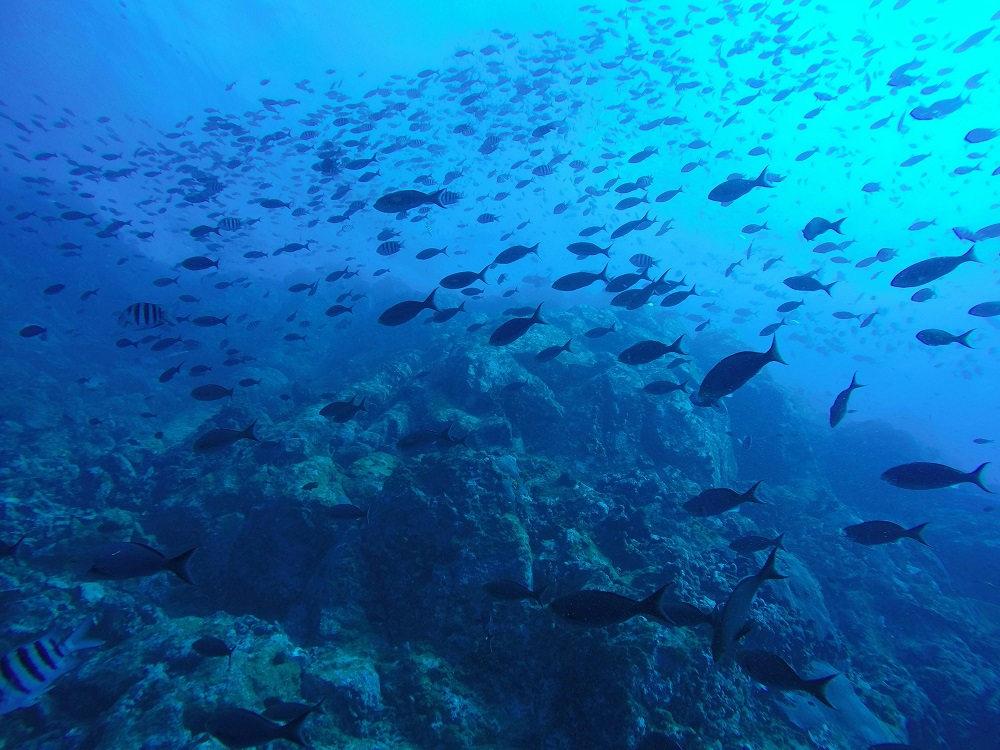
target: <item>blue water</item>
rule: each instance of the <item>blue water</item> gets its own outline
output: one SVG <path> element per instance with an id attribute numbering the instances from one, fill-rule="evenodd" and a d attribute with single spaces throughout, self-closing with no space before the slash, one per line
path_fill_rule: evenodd
<path id="1" fill-rule="evenodd" d="M 939 462 L 966 473 L 997 458 L 997 322 L 968 310 L 998 299 L 998 9 L 984 3 L 879 1 L 832 4 L 480 3 L 36 2 L 5 8 L 0 55 L 1 280 L 2 542 L 24 544 L 3 566 L 4 652 L 54 629 L 64 636 L 89 617 L 104 644 L 33 706 L 0 717 L 0 738 L 13 747 L 181 747 L 208 739 L 205 718 L 222 705 L 261 711 L 266 696 L 326 705 L 305 727 L 315 747 L 862 747 L 895 740 L 919 747 L 992 748 L 997 724 L 995 521 L 991 497 L 971 484 L 919 492 L 891 487 L 880 474 L 906 462 Z M 745 647 L 773 649 L 808 677 L 840 672 L 829 693 L 838 715 L 795 692 L 757 689 L 735 665 L 712 663 L 708 625 L 680 630 L 637 618 L 609 628 L 573 629 L 550 601 L 581 586 L 644 598 L 665 582 L 707 612 L 764 562 L 727 549 L 737 535 L 787 533 L 777 566 L 789 579 L 762 587 Z M 784 365 L 772 364 L 714 407 L 694 405 L 687 392 L 652 397 L 640 389 L 653 380 L 698 385 L 724 356 L 771 346 L 765 327 L 784 321 L 774 334 Z M 169 574 L 109 581 L 87 565 L 96 546 L 132 540 L 175 555 L 196 544 L 193 590 Z M 570 272 L 632 273 L 639 252 L 657 261 L 649 274 L 699 292 L 668 308 L 661 288 L 636 311 L 614 306 L 602 283 L 562 292 L 551 285 Z M 465 307 L 446 323 L 378 324 L 390 305 L 424 298 L 450 273 L 487 268 L 481 295 L 438 288 L 438 308 Z M 685 516 L 681 503 L 712 486 L 744 490 L 761 479 L 763 502 L 707 519 Z M 870 519 L 929 525 L 925 539 L 871 548 L 848 542 L 841 529 Z M 889 283 L 903 268 L 932 257 L 963 255 L 978 231 L 974 262 L 911 289 Z M 625 366 L 617 355 L 640 340 L 673 341 L 683 333 L 684 361 Z M 550 590 L 536 604 L 490 600 L 480 584 L 507 578 Z M 192 661 L 188 642 L 209 633 L 240 643 L 231 664 Z M 399 190 L 443 190 L 446 198 L 398 214 L 375 211 L 376 199 Z M 545 321 L 509 347 L 487 343 L 499 324 L 540 305 Z M 244 439 L 203 457 L 191 446 L 212 429 L 242 430 L 254 421 L 262 446 Z M 716 185 L 764 173 L 767 183 L 724 205 L 707 197 Z M 122 324 L 122 312 L 137 302 L 157 305 L 166 322 L 143 331 Z M 441 437 L 413 455 L 398 440 L 453 423 L 465 447 Z M 324 404 L 366 398 L 366 410 L 341 421 L 318 415 Z M 916 335 L 931 328 L 968 336 L 968 345 L 927 346 Z M 830 428 L 829 407 L 857 374 L 844 421 Z M 539 244 L 537 255 L 490 268 L 505 247 Z M 811 273 L 831 291 L 793 291 L 784 280 Z M 190 390 L 211 383 L 234 391 L 219 401 L 196 401 Z M 814 216 L 843 225 L 810 241 L 802 231 Z M 321 515 L 347 503 L 370 513 L 367 522 Z M 610 251 L 580 260 L 565 247 L 586 240 Z M 533 355 L 572 337 L 571 349 L 542 364 Z M 615 228 L 646 215 L 653 223 L 612 241 Z M 178 265 L 196 255 L 211 259 L 206 271 Z M 616 331 L 598 339 L 584 332 L 614 322 Z M 192 325 L 200 315 L 227 319 L 224 325 Z M 139 683 L 158 699 L 132 703 Z M 376 251 L 384 240 L 402 243 L 394 255 Z"/>

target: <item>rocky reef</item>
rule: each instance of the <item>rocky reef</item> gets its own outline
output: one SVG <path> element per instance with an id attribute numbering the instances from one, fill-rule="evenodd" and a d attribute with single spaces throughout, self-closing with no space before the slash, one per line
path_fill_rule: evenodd
<path id="1" fill-rule="evenodd" d="M 208 419 L 186 405 L 166 422 L 158 439 L 135 417 L 118 416 L 95 427 L 76 415 L 70 396 L 45 413 L 37 405 L 58 402 L 44 383 L 12 395 L 0 433 L 3 540 L 25 536 L 18 558 L 0 561 L 7 648 L 92 617 L 94 636 L 106 641 L 34 707 L 2 717 L 0 741 L 13 748 L 180 748 L 205 738 L 207 718 L 222 704 L 262 711 L 268 698 L 322 705 L 305 724 L 313 747 L 400 748 L 852 748 L 902 740 L 924 747 L 982 747 L 999 730 L 995 592 L 972 581 L 968 550 L 994 545 L 976 525 L 972 511 L 950 515 L 936 550 L 909 543 L 868 549 L 847 541 L 840 529 L 872 514 L 912 512 L 912 502 L 869 481 L 907 440 L 882 440 L 880 425 L 854 424 L 844 430 L 862 463 L 802 414 L 763 374 L 718 409 L 694 407 L 683 392 L 650 396 L 641 387 L 652 379 L 698 380 L 716 359 L 740 347 L 723 338 L 701 337 L 697 359 L 668 370 L 668 362 L 626 368 L 616 355 L 644 331 L 634 322 L 630 340 L 614 333 L 549 362 L 537 362 L 533 353 L 608 322 L 608 314 L 584 307 L 553 316 L 510 351 L 445 332 L 422 333 L 426 344 L 355 356 L 343 369 L 334 398 L 366 397 L 366 410 L 342 425 L 318 414 L 330 396 L 288 362 L 260 368 L 261 389 L 226 403 Z M 494 601 L 482 589 L 484 582 L 508 578 L 553 595 L 586 586 L 640 598 L 671 582 L 670 596 L 708 612 L 763 563 L 764 554 L 737 554 L 727 546 L 738 535 L 783 533 L 777 568 L 788 577 L 760 589 L 745 644 L 779 653 L 807 677 L 840 672 L 828 694 L 836 712 L 805 695 L 764 691 L 733 663 L 713 663 L 710 626 L 670 627 L 641 617 L 609 628 L 573 628 L 535 601 Z M 88 549 L 124 539 L 145 542 L 171 556 L 197 545 L 191 568 L 195 587 L 168 573 L 126 581 L 96 580 L 85 572 Z M 760 479 L 762 503 L 710 518 L 693 518 L 680 505 L 706 487 L 745 488 Z M 215 427 L 242 429 L 256 418 L 259 438 L 204 457 L 191 452 L 193 437 Z M 415 430 L 447 427 L 459 440 L 414 453 L 396 449 L 399 439 Z M 104 398 L 109 415 L 134 414 L 139 395 L 99 390 L 75 398 Z M 201 636 L 217 636 L 235 650 L 229 659 L 196 654 L 191 644 Z M 672 341 L 681 331 L 646 329 L 648 337 Z M 367 513 L 346 519 L 337 509 L 348 502 Z M 733 437 L 752 434 L 749 451 Z"/>

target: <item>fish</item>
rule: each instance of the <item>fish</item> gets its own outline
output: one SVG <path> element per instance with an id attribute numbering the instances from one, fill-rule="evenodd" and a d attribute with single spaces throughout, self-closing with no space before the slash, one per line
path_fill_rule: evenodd
<path id="1" fill-rule="evenodd" d="M 581 271 L 568 274 L 561 277 L 553 282 L 552 288 L 558 291 L 575 291 L 584 288 L 598 281 L 608 284 L 608 279 L 606 273 L 609 265 L 605 265 L 601 272 L 597 273 Z"/>
<path id="2" fill-rule="evenodd" d="M 67 637 L 60 639 L 55 638 L 52 631 L 38 639 L 18 646 L 0 657 L 0 715 L 8 714 L 18 709 L 32 706 L 53 687 L 59 678 L 77 666 L 79 652 L 101 647 L 104 641 L 88 638 L 87 633 L 92 623 L 88 620 L 83 622 Z"/>
<path id="3" fill-rule="evenodd" d="M 525 257 L 530 254 L 534 254 L 537 258 L 538 254 L 539 243 L 529 247 L 521 245 L 512 246 L 500 252 L 494 259 L 493 264 L 505 265 L 513 263 Z"/>
<path id="4" fill-rule="evenodd" d="M 396 448 L 402 452 L 415 454 L 427 452 L 443 448 L 449 448 L 457 445 L 466 446 L 465 438 L 457 438 L 451 433 L 452 423 L 450 423 L 442 430 L 423 429 L 412 432 L 399 439 L 396 444 Z"/>
<path id="5" fill-rule="evenodd" d="M 485 267 L 478 273 L 470 271 L 457 272 L 449 275 L 441 279 L 439 286 L 446 289 L 462 289 L 469 286 L 477 281 L 482 281 L 485 285 L 486 281 L 485 274 L 492 264 Z"/>
<path id="6" fill-rule="evenodd" d="M 147 302 L 132 303 L 117 315 L 118 324 L 126 329 L 147 330 L 161 326 L 169 322 L 166 311 L 159 305 Z"/>
<path id="7" fill-rule="evenodd" d="M 192 650 L 201 655 L 212 658 L 220 658 L 225 657 L 231 662 L 232 653 L 236 650 L 236 646 L 230 647 L 223 641 L 216 637 L 209 636 L 199 638 L 192 643 Z"/>
<path id="8" fill-rule="evenodd" d="M 383 195 L 374 202 L 373 208 L 380 212 L 390 214 L 399 214 L 427 204 L 437 205 L 442 208 L 447 208 L 446 204 L 441 200 L 445 190 L 441 189 L 431 193 L 426 193 L 416 190 L 405 190 L 388 193 Z"/>
<path id="9" fill-rule="evenodd" d="M 678 390 L 686 392 L 689 379 L 680 383 L 664 380 L 650 382 L 644 385 L 642 389 L 645 392 L 654 395 L 665 395 Z"/>
<path id="10" fill-rule="evenodd" d="M 735 552 L 748 554 L 773 548 L 784 549 L 782 542 L 784 534 L 780 534 L 772 539 L 763 536 L 755 535 L 748 535 L 739 537 L 730 543 L 729 548 Z"/>
<path id="11" fill-rule="evenodd" d="M 353 418 L 361 411 L 367 411 L 365 404 L 366 397 L 364 397 L 356 405 L 354 402 L 354 397 L 349 401 L 339 401 L 328 404 L 320 410 L 320 415 L 331 418 L 334 422 L 341 423 L 345 423 Z"/>
<path id="12" fill-rule="evenodd" d="M 378 320 L 380 324 L 388 326 L 398 326 L 411 320 L 424 310 L 440 311 L 435 304 L 434 298 L 437 291 L 436 287 L 423 301 L 415 300 L 408 300 L 396 304 L 383 311 Z"/>
<path id="13" fill-rule="evenodd" d="M 767 175 L 768 167 L 765 167 L 756 180 L 749 180 L 741 178 L 734 178 L 728 179 L 713 188 L 708 195 L 709 200 L 722 203 L 730 203 L 747 194 L 755 187 L 773 188 L 767 181 Z"/>
<path id="14" fill-rule="evenodd" d="M 703 380 L 697 393 L 691 396 L 692 403 L 698 406 L 713 406 L 722 398 L 733 393 L 745 384 L 767 364 L 773 362 L 787 364 L 778 351 L 775 336 L 768 351 L 762 353 L 750 351 L 737 352 L 724 358 L 709 371 Z"/>
<path id="15" fill-rule="evenodd" d="M 203 434 L 196 439 L 193 445 L 193 452 L 197 454 L 208 454 L 229 446 L 240 440 L 244 439 L 259 442 L 259 438 L 254 433 L 254 429 L 257 419 L 243 430 L 236 430 L 223 428 L 215 429 Z"/>
<path id="16" fill-rule="evenodd" d="M 646 364 L 662 357 L 668 353 L 675 353 L 683 356 L 687 354 L 680 349 L 684 335 L 682 334 L 670 345 L 654 340 L 644 340 L 629 347 L 618 356 L 618 361 L 630 365 Z"/>
<path id="17" fill-rule="evenodd" d="M 832 282 L 827 285 L 823 285 L 813 275 L 800 275 L 787 278 L 783 281 L 784 285 L 796 291 L 817 291 L 821 290 L 832 296 L 830 290 L 837 282 Z"/>
<path id="18" fill-rule="evenodd" d="M 214 401 L 233 396 L 234 389 L 215 384 L 205 384 L 192 389 L 190 396 L 196 400 L 203 401 Z"/>
<path id="19" fill-rule="evenodd" d="M 979 317 L 994 317 L 1000 315 L 1000 302 L 985 302 L 975 305 L 969 309 L 968 314 Z"/>
<path id="20" fill-rule="evenodd" d="M 609 327 L 596 327 L 589 330 L 584 333 L 585 337 L 593 339 L 600 338 L 617 331 L 615 322 Z"/>
<path id="21" fill-rule="evenodd" d="M 303 713 L 283 724 L 276 723 L 253 711 L 232 707 L 222 707 L 209 716 L 205 726 L 208 733 L 225 746 L 229 748 L 244 748 L 255 747 L 282 739 L 304 747 L 308 747 L 303 733 L 304 721 L 320 706 L 308 707 Z"/>
<path id="22" fill-rule="evenodd" d="M 557 597 L 549 603 L 548 609 L 559 618 L 576 625 L 587 627 L 604 627 L 621 623 L 641 615 L 668 625 L 670 621 L 665 617 L 660 608 L 663 598 L 672 584 L 666 584 L 644 599 L 637 600 L 612 592 L 597 590 L 583 590 Z"/>
<path id="23" fill-rule="evenodd" d="M 122 580 L 150 576 L 163 572 L 170 572 L 186 583 L 195 585 L 188 568 L 191 557 L 199 547 L 194 547 L 174 557 L 170 558 L 148 545 L 136 542 L 120 542 L 102 546 L 91 551 L 85 558 L 87 567 L 82 571 L 86 574 L 109 580 Z"/>
<path id="24" fill-rule="evenodd" d="M 828 231 L 834 231 L 839 234 L 842 234 L 840 227 L 847 217 L 844 217 L 834 222 L 830 222 L 822 217 L 813 217 L 805 226 L 802 231 L 803 236 L 807 241 L 811 241 L 820 235 Z"/>
<path id="25" fill-rule="evenodd" d="M 547 325 L 546 321 L 542 320 L 540 316 L 541 307 L 543 303 L 539 303 L 530 317 L 516 317 L 506 321 L 496 328 L 490 336 L 489 343 L 494 346 L 506 346 L 521 338 L 533 325 L 538 324 Z"/>
<path id="26" fill-rule="evenodd" d="M 219 260 L 213 260 L 205 256 L 193 256 L 182 261 L 180 265 L 185 269 L 195 271 L 206 270 L 210 268 L 219 268 Z"/>
<path id="27" fill-rule="evenodd" d="M 973 484 L 988 493 L 993 494 L 983 483 L 982 475 L 989 462 L 984 463 L 971 472 L 965 473 L 946 465 L 930 462 L 914 462 L 893 467 L 882 473 L 881 478 L 888 483 L 899 488 L 914 490 L 927 490 L 947 488 L 965 483 Z"/>
<path id="28" fill-rule="evenodd" d="M 775 567 L 777 548 L 776 546 L 769 555 L 765 563 L 759 572 L 740 581 L 722 604 L 715 609 L 712 623 L 713 633 L 711 645 L 713 660 L 717 663 L 722 662 L 732 651 L 738 643 L 750 631 L 749 612 L 756 594 L 762 585 L 768 581 L 785 579 L 786 576 L 779 574 Z"/>
<path id="29" fill-rule="evenodd" d="M 920 261 L 909 266 L 896 274 L 890 283 L 894 288 L 908 288 L 923 286 L 952 272 L 960 265 L 967 262 L 979 262 L 974 253 L 975 244 L 967 252 L 960 256 L 944 256 Z"/>
<path id="30" fill-rule="evenodd" d="M 835 428 L 842 420 L 847 413 L 849 397 L 854 390 L 865 386 L 856 382 L 857 373 L 853 373 L 852 380 L 849 386 L 838 394 L 830 409 L 830 416 L 829 420 L 831 428 Z"/>
<path id="31" fill-rule="evenodd" d="M 43 341 L 47 339 L 47 329 L 41 326 L 35 325 L 28 325 L 19 330 L 18 334 L 22 337 L 27 338 L 40 337 Z"/>
<path id="32" fill-rule="evenodd" d="M 926 546 L 930 546 L 921 536 L 922 532 L 929 523 L 923 523 L 909 529 L 890 521 L 869 521 L 844 528 L 845 534 L 850 540 L 867 546 L 871 546 L 894 543 L 904 538 L 911 538 Z"/>
<path id="33" fill-rule="evenodd" d="M 369 521 L 370 512 L 370 508 L 361 508 L 350 503 L 341 503 L 324 508 L 326 515 L 336 520 L 360 520 L 364 519 L 366 523 Z"/>
<path id="34" fill-rule="evenodd" d="M 954 335 L 940 329 L 923 329 L 916 334 L 916 338 L 922 343 L 926 345 L 935 347 L 948 345 L 953 343 L 957 343 L 971 349 L 971 345 L 968 343 L 967 338 L 975 329 L 971 329 L 962 334 Z"/>
<path id="35" fill-rule="evenodd" d="M 717 515 L 733 509 L 746 502 L 764 504 L 755 494 L 761 483 L 760 480 L 743 494 L 727 488 L 711 488 L 703 491 L 682 505 L 685 511 L 699 517 L 707 517 Z"/>
<path id="36" fill-rule="evenodd" d="M 836 673 L 824 677 L 809 679 L 802 678 L 784 659 L 770 652 L 758 649 L 744 649 L 735 654 L 735 660 L 752 679 L 771 690 L 780 691 L 800 691 L 811 695 L 829 708 L 835 708 L 826 696 L 826 686 L 840 674 Z"/>
<path id="37" fill-rule="evenodd" d="M 538 352 L 535 356 L 535 360 L 541 362 L 546 362 L 554 359 L 560 355 L 563 351 L 572 352 L 570 346 L 572 339 L 571 337 L 563 346 L 550 346 Z"/>

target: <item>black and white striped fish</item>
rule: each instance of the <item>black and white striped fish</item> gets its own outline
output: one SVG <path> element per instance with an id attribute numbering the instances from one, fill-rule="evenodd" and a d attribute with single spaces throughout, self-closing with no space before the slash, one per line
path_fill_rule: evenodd
<path id="1" fill-rule="evenodd" d="M 17 709 L 33 705 L 53 686 L 56 680 L 78 664 L 76 652 L 101 646 L 104 642 L 86 638 L 86 634 L 91 622 L 85 621 L 65 639 L 57 640 L 50 633 L 34 641 L 17 647 L 0 658 L 0 716 L 9 713 Z"/>
<path id="2" fill-rule="evenodd" d="M 130 305 L 118 315 L 119 324 L 127 329 L 144 330 L 160 326 L 168 322 L 167 313 L 162 307 L 156 304 L 147 302 L 138 302 Z"/>

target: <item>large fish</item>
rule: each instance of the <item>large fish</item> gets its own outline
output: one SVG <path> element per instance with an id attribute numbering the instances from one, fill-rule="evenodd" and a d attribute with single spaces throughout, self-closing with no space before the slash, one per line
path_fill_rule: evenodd
<path id="1" fill-rule="evenodd" d="M 501 324 L 490 336 L 490 344 L 496 346 L 504 346 L 514 342 L 526 333 L 533 324 L 548 324 L 540 316 L 541 302 L 530 317 L 516 317 Z"/>
<path id="2" fill-rule="evenodd" d="M 960 265 L 966 262 L 979 262 L 974 253 L 974 244 L 967 252 L 959 256 L 947 256 L 932 258 L 915 263 L 899 272 L 891 281 L 891 286 L 899 288 L 907 288 L 923 286 L 950 273 Z"/>
<path id="3" fill-rule="evenodd" d="M 665 616 L 661 610 L 662 599 L 672 584 L 667 584 L 642 600 L 635 600 L 617 593 L 597 590 L 583 590 L 555 598 L 549 605 L 549 609 L 560 618 L 577 625 L 588 627 L 602 627 L 621 623 L 640 615 L 652 618 L 668 625 L 673 624 Z"/>
<path id="4" fill-rule="evenodd" d="M 774 187 L 767 182 L 767 167 L 765 167 L 756 180 L 749 180 L 741 178 L 729 179 L 713 188 L 708 196 L 709 200 L 724 203 L 729 203 L 747 194 L 755 187 L 762 187 L 769 188 Z"/>
<path id="5" fill-rule="evenodd" d="M 770 689 L 778 691 L 801 691 L 811 695 L 828 707 L 834 708 L 826 696 L 825 690 L 830 681 L 837 677 L 838 673 L 819 678 L 811 679 L 802 678 L 783 658 L 764 650 L 748 649 L 740 651 L 734 659 L 752 679 Z"/>
<path id="6" fill-rule="evenodd" d="M 259 442 L 259 438 L 254 433 L 254 429 L 257 419 L 243 430 L 237 430 L 222 428 L 210 430 L 197 438 L 192 446 L 195 454 L 207 454 L 229 446 L 242 439 L 246 439 Z"/>
<path id="7" fill-rule="evenodd" d="M 675 353 L 686 357 L 686 353 L 681 350 L 681 342 L 684 337 L 683 333 L 670 345 L 654 340 L 644 340 L 633 345 L 624 350 L 618 357 L 618 361 L 630 365 L 646 364 L 662 357 L 668 353 Z"/>
<path id="8" fill-rule="evenodd" d="M 0 657 L 0 715 L 9 713 L 17 709 L 34 705 L 42 695 L 52 688 L 57 679 L 78 665 L 77 652 L 102 646 L 104 642 L 86 638 L 86 634 L 91 623 L 87 621 L 78 626 L 67 638 L 59 640 L 48 634 L 36 640 L 17 647 Z"/>
<path id="9" fill-rule="evenodd" d="M 383 325 L 390 326 L 398 326 L 411 320 L 424 310 L 440 311 L 435 304 L 434 298 L 437 290 L 436 288 L 423 300 L 407 300 L 391 306 L 380 315 L 378 322 Z"/>
<path id="10" fill-rule="evenodd" d="M 983 483 L 982 473 L 990 463 L 984 463 L 971 472 L 965 473 L 943 464 L 928 462 L 914 462 L 893 467 L 885 471 L 881 476 L 883 480 L 897 487 L 914 490 L 924 490 L 939 489 L 953 486 L 964 483 L 974 484 L 987 492 L 992 493 Z"/>
<path id="11" fill-rule="evenodd" d="M 713 635 L 711 647 L 713 658 L 716 662 L 723 660 L 749 631 L 749 612 L 757 591 L 768 580 L 780 580 L 786 578 L 775 570 L 776 546 L 771 552 L 762 568 L 759 572 L 740 581 L 723 604 L 716 608 L 713 619 Z"/>
<path id="12" fill-rule="evenodd" d="M 383 213 L 394 214 L 400 213 L 428 204 L 433 204 L 443 208 L 447 207 L 440 199 L 445 190 L 441 189 L 429 194 L 416 190 L 405 190 L 388 193 L 376 200 L 372 207 Z"/>
<path id="13" fill-rule="evenodd" d="M 755 493 L 761 483 L 759 480 L 746 492 L 740 493 L 728 488 L 711 488 L 703 491 L 693 498 L 684 503 L 682 507 L 688 512 L 698 517 L 707 517 L 720 514 L 737 507 L 744 502 L 763 504 L 763 502 L 756 497 Z"/>
<path id="14" fill-rule="evenodd" d="M 188 568 L 190 559 L 197 547 L 188 550 L 172 558 L 149 546 L 138 542 L 122 542 L 105 545 L 92 551 L 86 558 L 87 567 L 84 573 L 110 580 L 123 580 L 154 575 L 163 572 L 171 572 L 186 583 L 195 585 Z"/>
<path id="15" fill-rule="evenodd" d="M 847 412 L 849 398 L 853 390 L 866 386 L 857 383 L 855 373 L 849 386 L 838 394 L 830 410 L 830 424 L 831 428 L 836 427 L 842 420 Z"/>
<path id="16" fill-rule="evenodd" d="M 302 713 L 283 724 L 276 723 L 255 712 L 239 708 L 227 707 L 218 710 L 209 717 L 206 726 L 208 733 L 228 748 L 247 748 L 260 746 L 273 741 L 283 739 L 304 747 L 308 747 L 303 734 L 303 725 L 308 716 L 320 706 L 307 707 Z"/>
<path id="17" fill-rule="evenodd" d="M 927 542 L 921 536 L 923 529 L 929 524 L 923 523 L 909 529 L 890 521 L 869 521 L 844 528 L 845 535 L 852 541 L 867 546 L 871 546 L 894 543 L 904 538 L 909 538 L 929 547 Z"/>
<path id="18" fill-rule="evenodd" d="M 713 406 L 722 398 L 733 393 L 744 385 L 768 363 L 773 362 L 787 364 L 781 357 L 778 351 L 775 337 L 769 350 L 763 353 L 748 351 L 738 352 L 726 357 L 714 366 L 705 377 L 697 393 L 691 396 L 692 403 L 698 406 Z"/>

